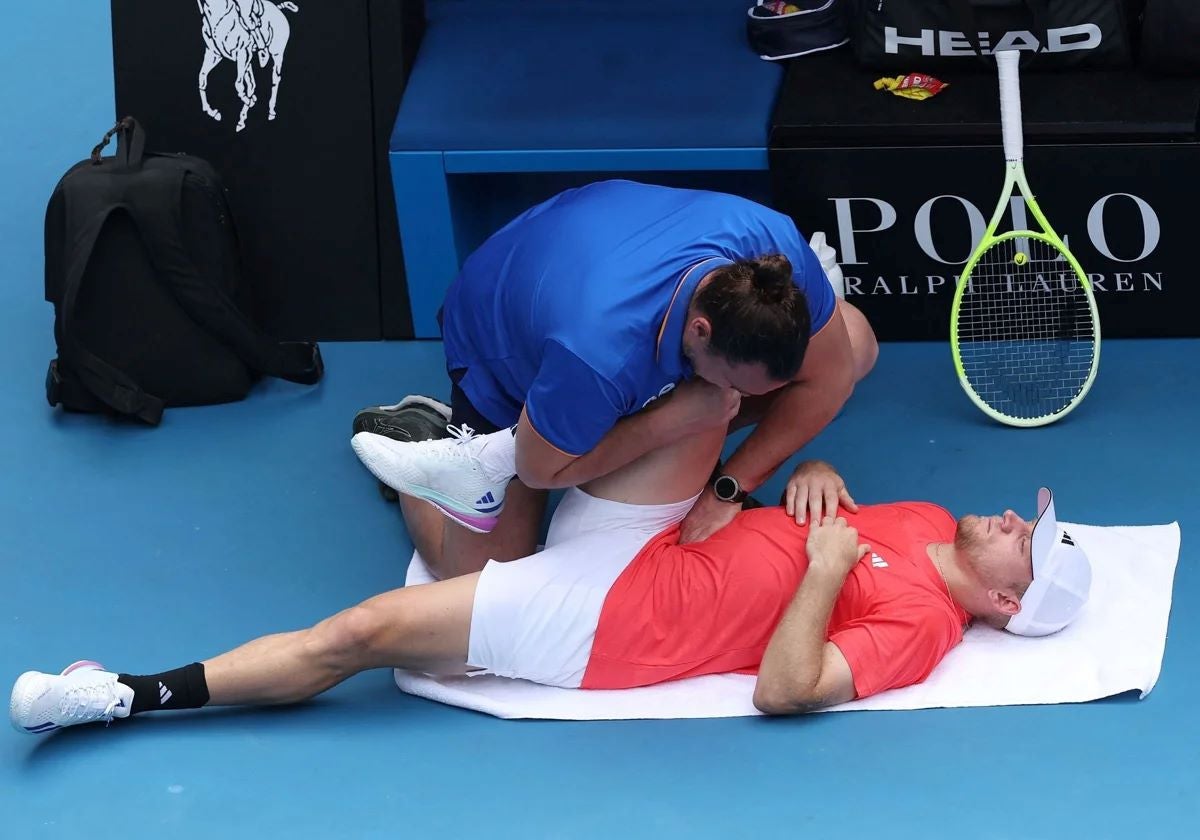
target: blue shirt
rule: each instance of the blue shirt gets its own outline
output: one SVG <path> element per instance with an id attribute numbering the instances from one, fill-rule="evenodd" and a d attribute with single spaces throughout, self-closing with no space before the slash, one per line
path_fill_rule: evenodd
<path id="1" fill-rule="evenodd" d="M 795 282 L 806 296 L 814 335 L 830 320 L 837 300 L 817 258 L 787 216 L 738 196 L 613 180 L 568 190 L 526 211 L 490 237 L 467 261 L 445 296 L 442 333 L 449 370 L 467 369 L 459 385 L 477 410 L 500 427 L 515 424 L 524 405 L 533 428 L 551 445 L 576 457 L 590 451 L 620 418 L 634 413 L 693 374 L 681 350 L 688 305 L 699 281 L 711 270 L 737 260 L 782 252 L 792 263 Z"/>

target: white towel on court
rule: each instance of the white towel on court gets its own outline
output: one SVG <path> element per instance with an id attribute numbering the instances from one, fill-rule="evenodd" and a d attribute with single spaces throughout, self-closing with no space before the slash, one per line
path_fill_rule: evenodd
<path id="1" fill-rule="evenodd" d="M 1074 623 L 1050 638 L 1026 638 L 976 625 L 923 683 L 834 707 L 828 711 L 908 709 L 1084 702 L 1136 690 L 1143 699 L 1158 681 L 1164 650 L 1181 534 L 1177 524 L 1127 527 L 1097 527 L 1063 523 L 1093 562 L 1093 591 L 1087 608 Z M 494 676 L 438 678 L 397 669 L 395 676 L 398 687 L 407 693 L 509 719 L 522 718 L 573 720 L 699 718 L 758 715 L 751 701 L 754 678 L 746 675 L 712 675 L 641 688 L 612 691 L 591 691 L 557 688 Z M 432 579 L 419 555 L 414 555 L 406 582 L 411 585 Z"/>

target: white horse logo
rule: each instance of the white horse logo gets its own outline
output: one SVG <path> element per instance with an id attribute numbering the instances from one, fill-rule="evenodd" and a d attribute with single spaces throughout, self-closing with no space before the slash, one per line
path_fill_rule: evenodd
<path id="1" fill-rule="evenodd" d="M 274 3 L 269 0 L 197 0 L 202 17 L 202 34 L 206 49 L 199 77 L 199 92 L 203 111 L 215 120 L 221 121 L 221 113 L 210 105 L 207 96 L 207 82 L 210 71 L 224 58 L 236 62 L 235 90 L 243 105 L 236 129 L 239 133 L 245 128 L 248 112 L 257 102 L 256 91 L 257 83 L 252 62 L 256 53 L 261 67 L 272 61 L 272 86 L 267 118 L 274 121 L 284 55 L 290 35 L 290 26 L 284 11 L 298 13 L 299 9 L 293 2 Z"/>

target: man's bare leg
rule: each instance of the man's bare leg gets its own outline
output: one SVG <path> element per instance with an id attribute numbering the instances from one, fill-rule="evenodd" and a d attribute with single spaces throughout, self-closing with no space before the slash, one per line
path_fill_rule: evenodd
<path id="1" fill-rule="evenodd" d="M 464 673 L 466 664 L 472 607 L 479 574 L 472 574 L 444 581 L 386 592 L 341 612 L 308 629 L 262 637 L 203 663 L 210 697 L 208 705 L 259 705 L 297 702 L 319 694 L 359 672 L 375 668 L 398 667 L 430 673 Z"/>
<path id="2" fill-rule="evenodd" d="M 548 492 L 529 488 L 514 476 L 508 484 L 505 493 L 505 505 L 495 528 L 488 534 L 478 534 L 449 521 L 427 501 L 401 493 L 400 503 L 414 545 L 434 575 L 440 579 L 480 571 L 489 559 L 503 562 L 530 555 L 536 548 L 538 531 L 546 509 Z M 580 488 L 592 495 L 633 504 L 657 504 L 683 500 L 700 491 L 719 455 L 724 428 L 716 428 L 710 433 L 704 433 L 647 454 L 609 475 L 594 480 Z M 515 475 L 515 450 L 510 468 Z M 708 463 L 708 472 L 696 465 Z M 680 486 L 689 490 L 681 496 Z M 694 475 L 701 475 L 698 484 Z"/>
<path id="3" fill-rule="evenodd" d="M 262 637 L 204 663 L 211 705 L 279 704 L 303 700 L 323 692 L 358 672 L 374 668 L 395 667 L 432 673 L 463 673 L 466 668 L 472 608 L 479 577 L 477 572 L 429 584 L 389 591 L 341 612 L 305 630 Z M 725 433 L 717 428 L 648 454 L 612 474 L 581 488 L 593 496 L 633 504 L 667 504 L 693 498 L 703 487 L 719 453 Z M 455 525 L 446 531 L 465 531 Z"/>
<path id="4" fill-rule="evenodd" d="M 705 486 L 720 455 L 726 432 L 724 427 L 715 427 L 707 431 L 682 438 L 671 445 L 646 454 L 613 473 L 593 480 L 579 488 L 590 495 L 608 500 L 641 505 L 668 504 L 686 500 L 699 494 Z"/>
<path id="5" fill-rule="evenodd" d="M 441 580 L 456 576 L 480 571 L 489 559 L 503 562 L 532 554 L 536 548 L 538 531 L 546 509 L 548 492 L 530 489 L 515 478 L 507 485 L 504 507 L 493 530 L 485 534 L 475 533 L 451 522 L 431 504 L 423 500 L 400 494 L 400 504 L 408 531 L 415 547 L 433 574 Z"/>
<path id="6" fill-rule="evenodd" d="M 477 534 L 450 522 L 428 502 L 401 494 L 401 504 L 414 544 L 433 574 L 441 579 L 480 571 L 489 559 L 503 562 L 532 554 L 536 548 L 538 530 L 545 512 L 548 496 L 547 491 L 533 490 L 514 478 L 507 487 L 504 509 L 494 530 L 487 534 Z M 724 429 L 715 428 L 711 431 L 680 440 L 672 445 L 647 454 L 609 475 L 594 480 L 580 488 L 591 495 L 631 504 L 666 504 L 691 498 L 702 490 L 718 458 L 723 441 Z"/>
<path id="7" fill-rule="evenodd" d="M 105 698 L 90 717 L 70 719 L 65 725 L 150 710 L 192 708 L 208 705 L 266 705 L 298 702 L 322 693 L 362 670 L 395 667 L 432 673 L 462 673 L 466 670 L 472 614 L 479 577 L 478 572 L 420 586 L 394 590 L 372 598 L 320 622 L 308 629 L 265 636 L 196 665 L 148 676 L 118 675 L 84 668 L 67 676 L 39 675 L 57 688 L 51 691 L 57 699 L 72 686 L 84 685 L 89 703 L 103 689 L 113 704 L 105 709 Z M 703 487 L 722 446 L 724 429 L 715 428 L 649 454 L 606 477 L 590 482 L 585 491 L 603 498 L 635 504 L 665 504 L 692 499 Z M 46 692 L 26 686 L 24 694 L 43 703 Z M 23 675 L 14 688 L 14 701 L 22 691 Z M 117 699 L 130 702 L 113 712 Z"/>
<path id="8" fill-rule="evenodd" d="M 446 517 L 434 506 L 425 500 L 399 493 L 399 504 L 407 532 L 416 550 L 430 567 L 431 571 L 440 566 L 444 534 L 448 527 L 458 527 L 449 524 Z"/>

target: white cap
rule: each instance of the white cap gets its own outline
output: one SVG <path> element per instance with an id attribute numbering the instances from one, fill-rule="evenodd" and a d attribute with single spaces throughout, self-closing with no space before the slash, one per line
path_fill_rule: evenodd
<path id="1" fill-rule="evenodd" d="M 1033 580 L 1022 598 L 1020 611 L 1009 619 L 1006 629 L 1015 634 L 1026 636 L 1044 636 L 1057 632 L 1074 620 L 1088 600 L 1092 577 L 1092 568 L 1087 556 L 1066 531 L 1059 527 L 1056 519 L 1052 492 L 1043 486 L 1038 492 L 1038 515 L 1031 539 Z"/>

